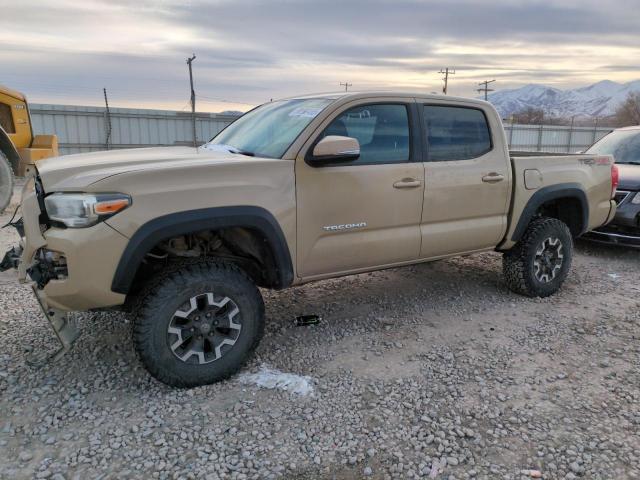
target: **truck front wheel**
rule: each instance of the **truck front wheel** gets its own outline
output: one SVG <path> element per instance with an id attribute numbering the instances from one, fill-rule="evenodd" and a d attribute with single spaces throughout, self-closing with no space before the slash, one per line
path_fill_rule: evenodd
<path id="1" fill-rule="evenodd" d="M 533 220 L 520 240 L 514 247 L 503 255 L 503 273 L 508 286 L 513 292 L 532 297 L 546 297 L 555 293 L 561 286 L 567 277 L 572 261 L 573 244 L 571 234 L 567 225 L 558 219 L 544 217 Z"/>
<path id="2" fill-rule="evenodd" d="M 214 383 L 230 376 L 242 366 L 259 343 L 264 331 L 264 304 L 259 291 L 248 276 L 233 264 L 222 262 L 202 262 L 169 273 L 146 292 L 134 321 L 133 333 L 136 350 L 144 366 L 155 378 L 168 385 L 178 387 L 192 387 Z"/>

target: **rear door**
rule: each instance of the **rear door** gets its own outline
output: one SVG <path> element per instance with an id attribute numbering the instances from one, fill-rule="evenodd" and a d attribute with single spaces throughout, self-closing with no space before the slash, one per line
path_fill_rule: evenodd
<path id="1" fill-rule="evenodd" d="M 486 111 L 481 107 L 461 105 L 445 102 L 420 103 L 424 131 L 425 173 L 424 203 L 421 226 L 422 242 L 420 258 L 428 258 L 463 253 L 495 247 L 506 230 L 511 182 L 509 158 L 502 140 L 503 135 L 491 131 L 502 127 L 491 110 Z"/>
<path id="2" fill-rule="evenodd" d="M 420 225 L 424 184 L 424 172 L 420 147 L 420 123 L 414 99 L 389 98 L 382 102 L 359 100 L 347 104 L 326 120 L 302 150 L 296 161 L 297 222 L 299 243 L 297 251 L 298 271 L 305 279 L 343 273 L 359 271 L 416 260 L 420 251 Z M 335 165 L 318 166 L 305 161 L 306 152 L 311 151 L 316 142 L 327 135 L 338 135 L 356 138 L 360 142 L 361 154 L 357 160 Z"/>

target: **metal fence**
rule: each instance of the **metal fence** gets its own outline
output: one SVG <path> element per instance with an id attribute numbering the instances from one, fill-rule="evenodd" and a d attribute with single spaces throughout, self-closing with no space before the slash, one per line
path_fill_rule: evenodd
<path id="1" fill-rule="evenodd" d="M 110 108 L 111 130 L 109 148 L 115 149 L 153 146 L 192 145 L 191 112 L 119 108 Z M 30 109 L 35 134 L 53 133 L 58 135 L 61 153 L 66 154 L 102 150 L 106 150 L 107 122 L 106 108 L 93 107 L 40 104 L 31 104 Z M 583 150 L 612 130 L 605 127 L 575 127 L 565 126 L 505 124 L 506 134 L 511 150 L 540 151 L 564 153 Z M 200 143 L 207 141 L 237 117 L 233 115 L 198 113 L 196 119 L 197 138 Z"/>
<path id="2" fill-rule="evenodd" d="M 111 133 L 108 148 L 115 149 L 158 146 L 192 145 L 191 112 L 119 108 L 110 108 Z M 107 116 L 105 108 L 95 107 L 41 104 L 30 104 L 30 111 L 35 134 L 57 134 L 61 154 L 67 154 L 103 150 L 107 149 L 106 141 L 107 135 Z M 238 117 L 233 115 L 198 113 L 196 117 L 197 140 L 201 143 L 207 141 Z"/>
<path id="3" fill-rule="evenodd" d="M 611 131 L 613 129 L 606 127 L 575 127 L 569 126 L 504 124 L 510 150 L 537 151 L 561 153 L 574 153 L 584 150 Z"/>

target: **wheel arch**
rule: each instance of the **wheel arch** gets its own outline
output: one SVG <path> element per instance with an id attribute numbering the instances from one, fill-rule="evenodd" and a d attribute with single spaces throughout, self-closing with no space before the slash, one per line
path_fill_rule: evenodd
<path id="1" fill-rule="evenodd" d="M 522 212 L 511 238 L 513 242 L 518 242 L 532 220 L 540 214 L 561 220 L 568 225 L 573 236 L 576 237 L 585 233 L 588 226 L 589 212 L 589 205 L 586 193 L 579 183 L 564 183 L 541 188 L 532 195 Z"/>
<path id="2" fill-rule="evenodd" d="M 253 206 L 226 206 L 176 212 L 156 218 L 142 225 L 130 239 L 121 257 L 115 272 L 111 288 L 114 292 L 128 294 L 144 257 L 158 243 L 176 236 L 211 230 L 239 227 L 258 232 L 262 235 L 273 258 L 276 270 L 270 287 L 280 289 L 288 287 L 293 281 L 293 266 L 287 242 L 281 228 L 274 216 L 264 208 Z"/>

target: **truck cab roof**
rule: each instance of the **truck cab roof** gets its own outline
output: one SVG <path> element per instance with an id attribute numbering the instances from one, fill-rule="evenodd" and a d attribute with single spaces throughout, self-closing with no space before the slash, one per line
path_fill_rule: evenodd
<path id="1" fill-rule="evenodd" d="M 365 91 L 343 92 L 328 92 L 286 97 L 278 100 L 310 99 L 313 98 L 325 98 L 335 100 L 347 101 L 373 97 L 386 98 L 412 98 L 429 99 L 441 101 L 444 100 L 454 102 L 463 102 L 467 104 L 488 105 L 489 103 L 479 99 L 438 94 L 419 92 L 391 91 Z"/>

